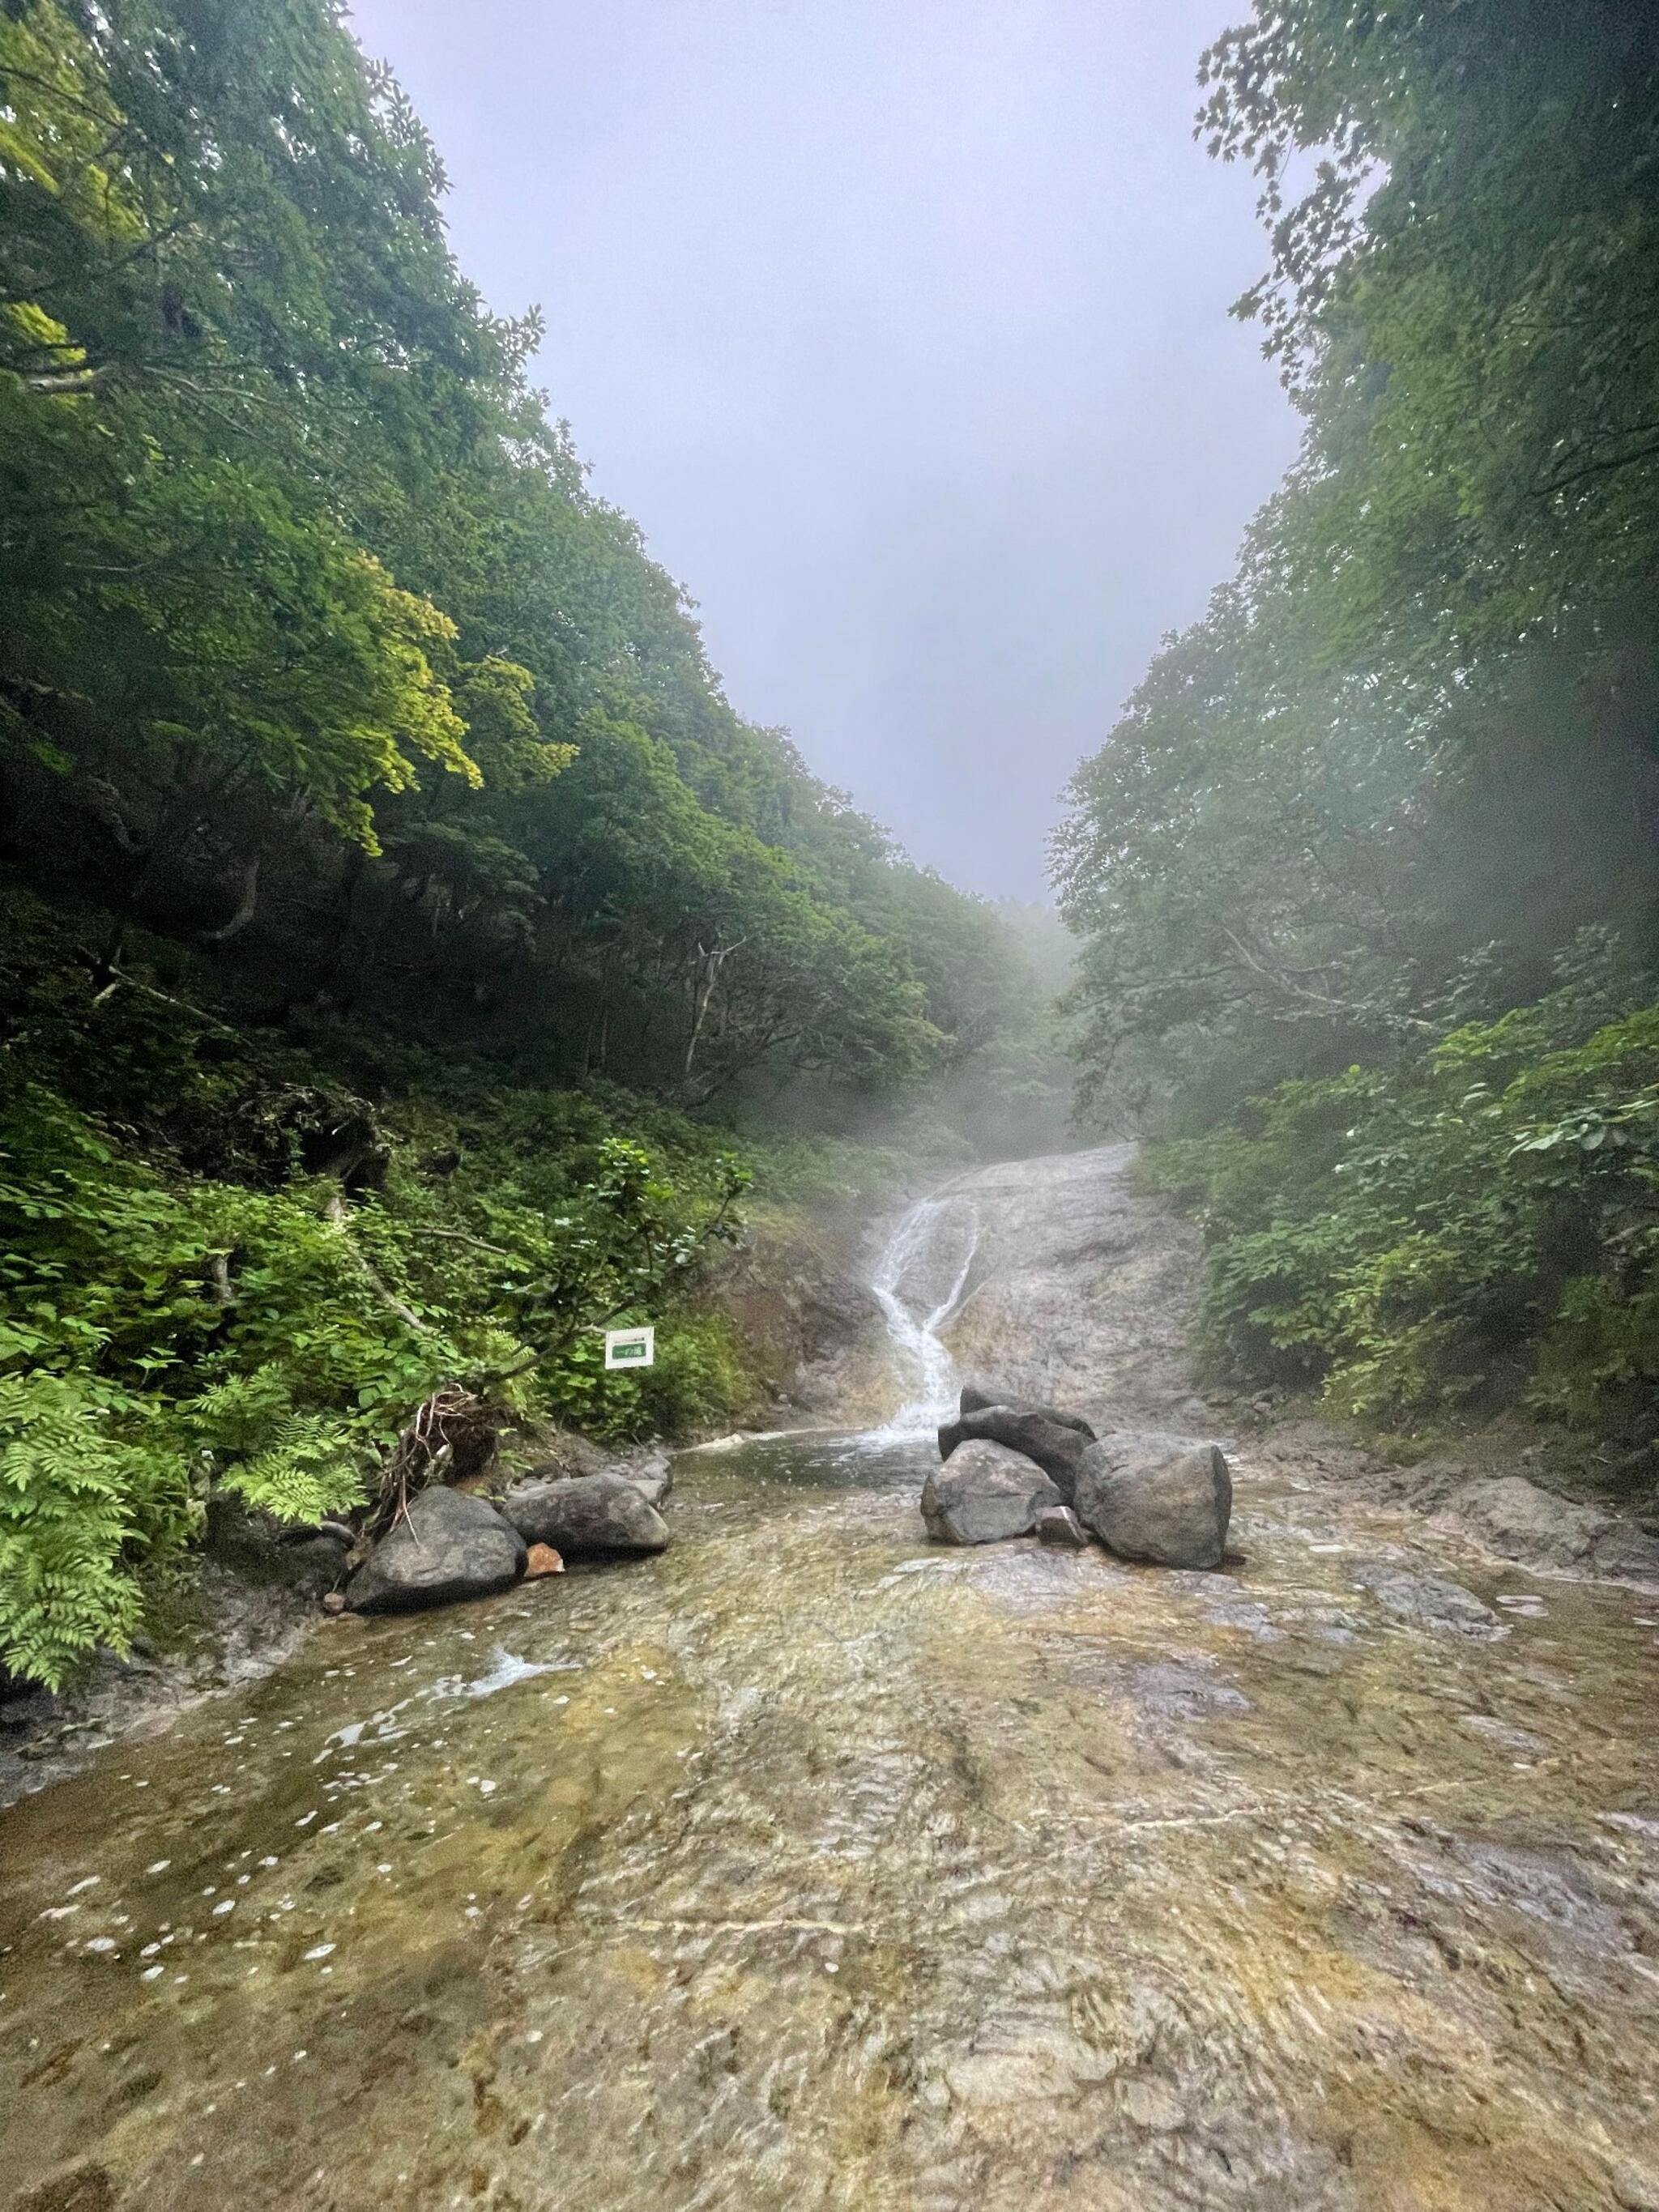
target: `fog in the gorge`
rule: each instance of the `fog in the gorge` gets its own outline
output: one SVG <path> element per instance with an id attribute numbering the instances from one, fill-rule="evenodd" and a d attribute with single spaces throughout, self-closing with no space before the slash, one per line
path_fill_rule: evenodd
<path id="1" fill-rule="evenodd" d="M 1191 137 L 1197 58 L 1237 0 L 831 0 L 812 9 L 769 0 L 611 0 L 600 9 L 551 0 L 356 0 L 351 25 L 370 54 L 389 60 L 437 141 L 452 180 L 447 216 L 459 262 L 500 313 L 541 303 L 549 329 L 538 369 L 603 494 L 636 516 L 653 550 L 696 598 L 712 657 L 742 713 L 791 729 L 811 766 L 888 823 L 914 854 L 965 886 L 994 895 L 1043 896 L 1043 842 L 1071 768 L 1097 744 L 1164 632 L 1194 617 L 1293 450 L 1296 422 L 1251 329 L 1224 313 L 1266 259 L 1248 176 L 1210 162 Z"/>

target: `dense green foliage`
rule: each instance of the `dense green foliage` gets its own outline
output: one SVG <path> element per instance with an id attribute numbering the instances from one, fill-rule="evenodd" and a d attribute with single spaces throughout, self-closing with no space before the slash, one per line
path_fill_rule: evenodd
<path id="1" fill-rule="evenodd" d="M 217 1016 L 132 993 L 93 1007 L 65 948 L 66 923 L 26 903 L 7 906 L 3 982 L 17 1024 L 0 1073 L 0 1665 L 51 1682 L 95 1642 L 123 1640 L 140 1615 L 145 1582 L 197 1535 L 211 1498 L 224 1492 L 283 1521 L 308 1522 L 360 1503 L 366 1476 L 416 1403 L 445 1382 L 467 1382 L 526 1420 L 555 1416 L 618 1439 L 731 1417 L 753 1387 L 726 1329 L 695 1297 L 708 1254 L 734 1229 L 733 1205 L 750 1176 L 719 1132 L 604 1085 L 582 1092 L 501 1085 L 487 1066 L 423 1054 L 368 1030 L 336 1042 L 349 1062 L 243 1036 Z M 659 1364 L 641 1375 L 603 1370 L 604 1324 L 647 1318 L 659 1325 Z"/>
<path id="2" fill-rule="evenodd" d="M 726 701 L 684 601 L 627 519 L 592 495 L 565 432 L 525 378 L 539 325 L 491 317 L 447 252 L 438 157 L 396 86 L 367 64 L 329 0 L 0 0 L 0 853 L 15 880 L 0 924 L 0 1668 L 54 1682 L 91 1646 L 130 1634 L 154 1574 L 185 1551 L 216 1493 L 289 1521 L 343 1508 L 424 1395 L 452 1381 L 607 1438 L 729 1419 L 755 1387 L 742 1348 L 694 1289 L 748 1173 L 702 1109 L 853 1133 L 927 1083 L 962 1128 L 991 1111 L 1022 1041 L 1040 1037 L 1042 992 L 995 911 L 915 867 L 778 733 L 744 723 Z M 653 1370 L 607 1376 L 598 1332 L 648 1313 L 660 1329 Z M 1062 1087 L 1047 1042 L 1042 1099 Z"/>
<path id="3" fill-rule="evenodd" d="M 756 1075 L 811 1073 L 832 1087 L 888 1087 L 962 1058 L 1031 1000 L 1028 976 L 990 910 L 905 863 L 875 826 L 809 775 L 785 738 L 744 723 L 725 702 L 679 591 L 647 556 L 634 525 L 589 494 L 566 436 L 523 379 L 538 325 L 496 321 L 456 270 L 442 237 L 438 160 L 395 86 L 372 72 L 323 0 L 9 0 L 0 19 L 0 796 L 15 862 L 97 890 L 114 909 L 263 964 L 285 1002 L 386 1009 L 404 1029 L 480 1037 L 544 1077 L 599 1071 L 698 1103 Z"/>
<path id="4" fill-rule="evenodd" d="M 1455 1031 L 1424 1058 L 1390 1075 L 1356 1067 L 1334 1079 L 1287 1083 L 1251 1107 L 1224 1133 L 1158 1146 L 1149 1158 L 1150 1179 L 1198 1208 L 1212 1248 L 1203 1306 L 1202 1344 L 1214 1372 L 1237 1381 L 1269 1377 L 1296 1388 L 1319 1382 L 1340 1408 L 1393 1428 L 1437 1410 L 1489 1407 L 1523 1392 L 1536 1407 L 1640 1438 L 1659 1382 L 1659 1010 L 1649 1009 L 1582 1036 L 1586 1011 L 1579 994 L 1567 990 L 1533 1006 Z"/>
<path id="5" fill-rule="evenodd" d="M 1308 423 L 1302 455 L 1200 623 L 1168 641 L 1106 745 L 1079 770 L 1055 858 L 1066 915 L 1085 939 L 1076 992 L 1091 1110 L 1221 1133 L 1180 1148 L 1160 1171 L 1204 1198 L 1214 1237 L 1208 1326 L 1234 1372 L 1324 1374 L 1342 1401 L 1382 1416 L 1546 1375 L 1552 1405 L 1651 1437 L 1655 1408 L 1650 1184 L 1638 1138 L 1654 1075 L 1646 1016 L 1659 927 L 1659 17 L 1615 1 L 1471 0 L 1354 9 L 1344 0 L 1266 0 L 1206 57 L 1202 130 L 1215 153 L 1256 168 L 1273 264 L 1240 309 L 1260 316 Z M 1578 1126 L 1597 1138 L 1516 1152 L 1523 1127 Z"/>

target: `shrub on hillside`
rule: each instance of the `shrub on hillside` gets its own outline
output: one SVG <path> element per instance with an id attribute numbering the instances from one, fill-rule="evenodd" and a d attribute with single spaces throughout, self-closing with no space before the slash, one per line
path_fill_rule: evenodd
<path id="1" fill-rule="evenodd" d="M 1319 1386 L 1333 1406 L 1377 1423 L 1407 1423 L 1443 1408 L 1500 1401 L 1519 1394 L 1574 1422 L 1648 1441 L 1659 1410 L 1659 1008 L 1645 1008 L 1581 1036 L 1582 1000 L 1567 993 L 1452 1033 L 1423 1060 L 1388 1072 L 1355 1067 L 1331 1081 L 1290 1083 L 1246 1106 L 1231 1128 L 1152 1148 L 1144 1173 L 1201 1216 L 1208 1249 L 1200 1339 L 1211 1370 L 1231 1379 Z"/>
<path id="2" fill-rule="evenodd" d="M 139 1154 L 131 1134 L 100 1123 L 45 1082 L 16 1077 L 0 1088 L 0 1668 L 56 1686 L 100 1643 L 124 1648 L 143 1612 L 147 1579 L 188 1547 L 218 1489 L 281 1521 L 308 1522 L 358 1503 L 364 1477 L 417 1403 L 446 1380 L 476 1377 L 530 1416 L 556 1412 L 609 1438 L 688 1428 L 729 1417 L 748 1394 L 734 1339 L 689 1303 L 709 1239 L 727 1234 L 747 1171 L 703 1133 L 641 1106 L 641 1117 L 678 1148 L 672 1178 L 613 1120 L 626 1104 L 527 1093 L 478 1100 L 464 1130 L 423 1101 L 407 1104 L 408 1129 L 386 1128 L 383 1185 L 346 1203 L 337 1180 L 296 1170 L 274 1188 L 198 1176 Z M 603 1324 L 640 1311 L 659 1320 L 659 1365 L 645 1378 L 606 1375 L 599 1363 Z"/>

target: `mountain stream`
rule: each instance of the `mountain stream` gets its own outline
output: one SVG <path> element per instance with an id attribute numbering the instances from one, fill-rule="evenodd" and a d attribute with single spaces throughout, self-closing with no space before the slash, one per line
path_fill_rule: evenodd
<path id="1" fill-rule="evenodd" d="M 1187 1395 L 1181 1339 L 1194 1267 L 1191 1234 L 1128 1191 L 1114 1149 L 977 1171 L 911 1211 L 872 1285 L 892 1337 L 896 1416 L 874 1432 L 775 1435 L 681 1455 L 665 1556 L 581 1572 L 448 1613 L 327 1626 L 283 1668 L 0 1815 L 0 2203 L 36 2212 L 485 2207 L 498 2212 L 1164 2212 L 1172 2207 L 1305 2212 L 1655 2212 L 1659 2204 L 1659 1785 L 1653 1755 L 1656 1601 L 1629 1588 L 1532 1576 L 1344 1492 L 1316 1466 L 1237 1445 L 1234 1559 L 1222 1573 L 1170 1574 L 1016 1543 L 955 1553 L 925 1542 L 915 1502 L 957 1369 L 1100 1416 L 1213 1425 Z"/>

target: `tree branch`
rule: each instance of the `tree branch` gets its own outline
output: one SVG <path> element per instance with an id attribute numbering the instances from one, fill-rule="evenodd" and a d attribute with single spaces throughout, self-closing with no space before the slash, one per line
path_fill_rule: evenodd
<path id="1" fill-rule="evenodd" d="M 348 1211 L 343 1193 L 337 1191 L 331 1194 L 325 1210 L 326 1217 L 338 1231 L 345 1248 L 380 1302 L 404 1324 L 421 1335 L 431 1337 L 435 1332 L 393 1292 L 352 1237 L 348 1224 Z"/>

